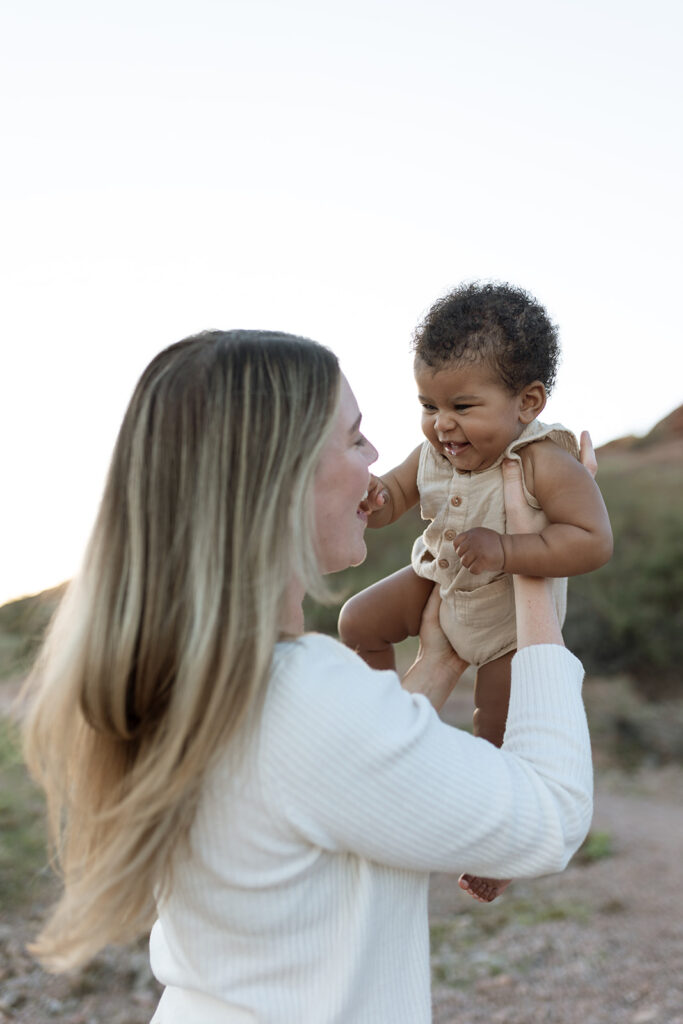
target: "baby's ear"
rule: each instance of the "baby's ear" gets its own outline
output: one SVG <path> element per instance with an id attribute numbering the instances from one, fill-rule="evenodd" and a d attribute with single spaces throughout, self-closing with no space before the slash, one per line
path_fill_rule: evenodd
<path id="1" fill-rule="evenodd" d="M 519 420 L 525 424 L 530 423 L 539 416 L 546 404 L 547 398 L 546 390 L 544 385 L 541 381 L 536 380 L 523 388 L 519 395 L 520 402 L 519 413 Z"/>

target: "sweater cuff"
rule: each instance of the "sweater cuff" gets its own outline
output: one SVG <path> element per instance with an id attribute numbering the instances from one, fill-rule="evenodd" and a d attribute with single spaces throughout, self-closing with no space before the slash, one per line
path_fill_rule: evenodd
<path id="1" fill-rule="evenodd" d="M 518 696 L 540 687 L 542 692 L 563 692 L 581 690 L 585 670 L 580 660 L 563 646 L 551 644 L 540 644 L 526 647 L 517 652 L 512 660 L 511 675 L 513 686 Z"/>

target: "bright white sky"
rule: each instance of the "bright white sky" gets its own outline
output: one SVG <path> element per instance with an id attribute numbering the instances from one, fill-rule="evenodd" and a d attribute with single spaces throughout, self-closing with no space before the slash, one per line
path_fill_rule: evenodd
<path id="1" fill-rule="evenodd" d="M 434 299 L 465 278 L 509 280 L 532 291 L 560 325 L 564 356 L 559 383 L 543 418 L 591 429 L 596 445 L 627 433 L 643 433 L 683 401 L 680 362 L 682 132 L 681 127 L 683 5 L 674 0 L 355 0 L 59 0 L 5 0 L 0 17 L 2 167 L 0 253 L 2 269 L 0 410 L 3 452 L 0 516 L 0 601 L 51 586 L 73 574 L 93 520 L 115 434 L 133 385 L 149 359 L 166 344 L 203 328 L 262 327 L 307 334 L 337 350 L 364 412 L 366 432 L 380 450 L 380 471 L 421 440 L 409 349 L 412 328 Z"/>

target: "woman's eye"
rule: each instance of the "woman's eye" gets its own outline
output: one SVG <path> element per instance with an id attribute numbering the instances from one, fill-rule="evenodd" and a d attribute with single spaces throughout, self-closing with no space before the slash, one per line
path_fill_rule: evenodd
<path id="1" fill-rule="evenodd" d="M 355 440 L 354 445 L 357 447 L 363 447 L 367 444 L 367 440 L 364 435 L 359 435 L 357 439 Z"/>

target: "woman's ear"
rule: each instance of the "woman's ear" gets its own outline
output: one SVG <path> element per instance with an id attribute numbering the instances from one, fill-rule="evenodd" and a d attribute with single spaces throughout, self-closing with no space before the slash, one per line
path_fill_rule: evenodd
<path id="1" fill-rule="evenodd" d="M 542 382 L 537 380 L 524 387 L 519 395 L 520 402 L 519 413 L 519 418 L 522 423 L 527 424 L 531 423 L 542 411 L 546 404 L 547 396 L 545 387 Z"/>

